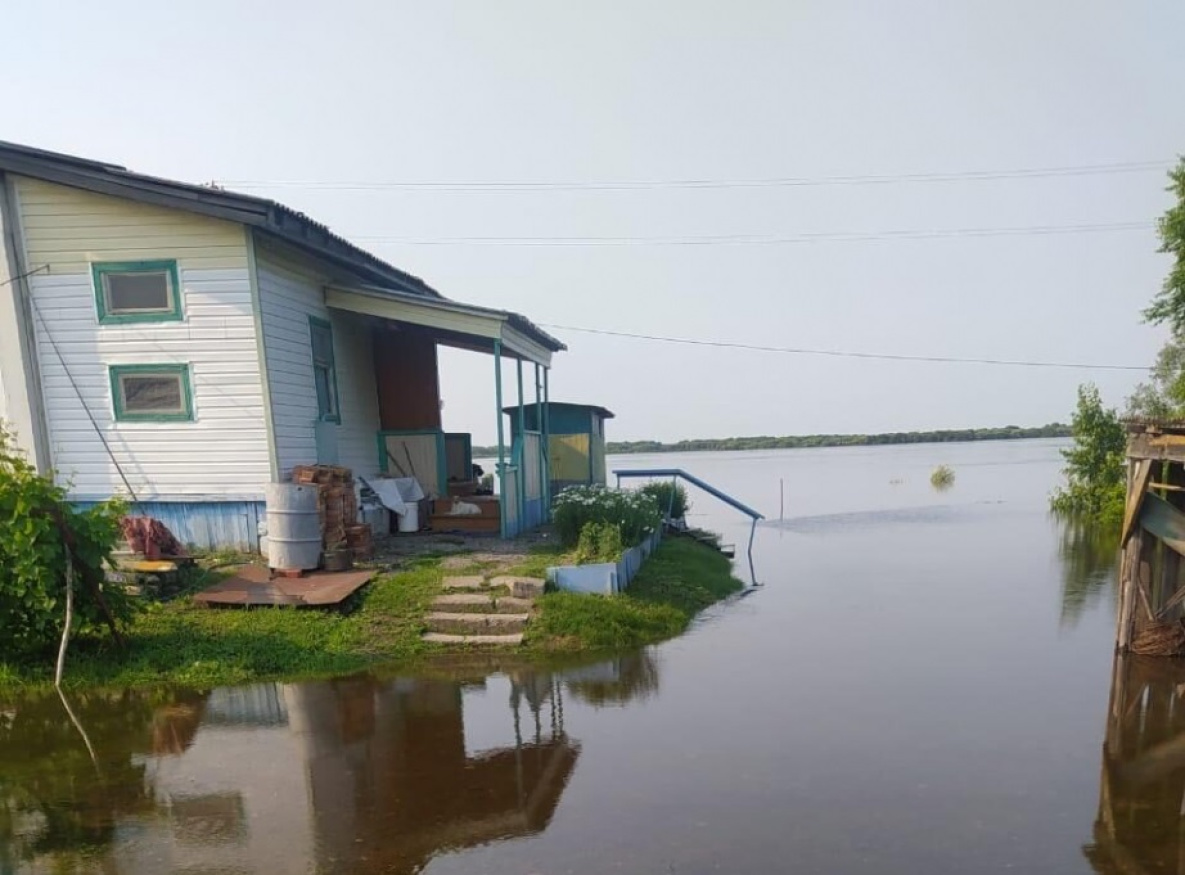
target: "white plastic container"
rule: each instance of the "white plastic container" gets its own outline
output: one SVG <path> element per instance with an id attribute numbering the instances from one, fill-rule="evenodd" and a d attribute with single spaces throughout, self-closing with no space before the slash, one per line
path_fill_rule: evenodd
<path id="1" fill-rule="evenodd" d="M 413 533 L 419 531 L 419 506 L 418 502 L 411 502 L 406 505 L 404 512 L 398 516 L 398 531 L 402 533 Z"/>

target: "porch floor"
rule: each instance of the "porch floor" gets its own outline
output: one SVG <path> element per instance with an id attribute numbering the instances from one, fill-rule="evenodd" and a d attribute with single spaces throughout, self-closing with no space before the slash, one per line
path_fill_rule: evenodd
<path id="1" fill-rule="evenodd" d="M 302 578 L 270 577 L 270 570 L 261 566 L 249 565 L 241 568 L 232 576 L 211 586 L 194 596 L 194 600 L 209 605 L 232 606 L 295 606 L 324 607 L 338 604 L 371 580 L 377 572 L 373 570 L 358 570 L 343 572 L 313 572 Z"/>

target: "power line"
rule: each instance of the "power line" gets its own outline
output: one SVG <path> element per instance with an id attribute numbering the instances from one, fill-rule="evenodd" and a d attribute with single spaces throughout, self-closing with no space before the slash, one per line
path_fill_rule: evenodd
<path id="1" fill-rule="evenodd" d="M 771 346 L 738 342 L 685 338 L 545 323 L 540 323 L 541 327 L 557 330 L 650 341 L 706 347 L 736 349 L 784 354 L 914 362 L 968 364 L 1045 368 L 1126 371 L 1149 371 L 1150 366 L 1123 365 L 1006 359 L 873 353 L 854 351 Z"/>
<path id="2" fill-rule="evenodd" d="M 318 190 L 474 191 L 479 192 L 582 191 L 619 191 L 676 189 L 778 188 L 965 182 L 1125 174 L 1168 170 L 1172 161 L 1131 161 L 1048 167 L 892 174 L 871 174 L 810 177 L 778 177 L 749 179 L 695 178 L 648 180 L 588 181 L 383 181 L 249 180 L 219 180 L 217 185 L 234 188 L 298 188 Z"/>
<path id="3" fill-rule="evenodd" d="M 0 283 L 0 287 L 11 284 L 40 273 L 49 271 L 49 265 L 45 264 L 20 274 L 15 275 L 7 279 Z"/>
<path id="4" fill-rule="evenodd" d="M 352 240 L 412 246 L 577 246 L 584 247 L 607 246 L 722 246 L 865 242 L 897 240 L 941 239 L 971 237 L 1034 236 L 1067 235 L 1144 231 L 1155 228 L 1155 224 L 1147 221 L 1090 224 L 941 229 L 912 229 L 877 232 L 826 232 L 791 235 L 714 235 L 658 237 L 533 236 L 513 237 L 475 236 L 440 237 L 415 237 L 347 235 Z"/>

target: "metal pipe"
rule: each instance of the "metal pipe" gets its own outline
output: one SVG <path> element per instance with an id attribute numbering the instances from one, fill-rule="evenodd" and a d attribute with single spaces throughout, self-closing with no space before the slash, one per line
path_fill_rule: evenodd
<path id="1" fill-rule="evenodd" d="M 518 429 L 517 435 L 519 447 L 517 457 L 518 469 L 516 475 L 518 490 L 518 513 L 516 517 L 519 531 L 525 530 L 526 497 L 526 460 L 525 456 L 526 444 L 524 401 L 524 390 L 522 358 L 516 358 L 516 367 L 518 407 L 517 411 Z"/>
<path id="2" fill-rule="evenodd" d="M 493 346 L 494 351 L 496 399 L 498 452 L 497 469 L 498 485 L 500 497 L 499 505 L 500 511 L 500 537 L 506 537 L 506 520 L 505 491 L 503 487 L 505 462 L 503 411 L 502 371 L 501 362 L 501 340 L 495 340 Z"/>

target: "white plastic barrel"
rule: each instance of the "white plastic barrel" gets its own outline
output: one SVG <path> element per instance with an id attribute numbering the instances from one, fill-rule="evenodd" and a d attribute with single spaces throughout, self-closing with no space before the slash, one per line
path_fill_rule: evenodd
<path id="1" fill-rule="evenodd" d="M 414 533 L 419 531 L 419 504 L 416 502 L 411 502 L 406 505 L 405 512 L 398 516 L 398 531 L 405 533 Z"/>
<path id="2" fill-rule="evenodd" d="M 318 504 L 318 488 L 314 485 L 280 483 L 267 485 L 265 489 L 268 535 L 267 539 L 269 567 L 281 569 L 315 569 L 319 564 L 322 542 Z"/>

